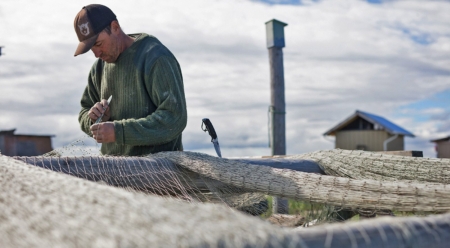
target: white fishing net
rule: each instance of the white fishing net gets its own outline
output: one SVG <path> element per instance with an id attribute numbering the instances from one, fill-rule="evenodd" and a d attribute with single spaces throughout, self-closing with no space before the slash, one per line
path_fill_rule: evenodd
<path id="1" fill-rule="evenodd" d="M 270 166 L 258 159 L 225 159 L 194 152 L 167 152 L 139 157 L 100 156 L 82 149 L 72 149 L 83 154 L 66 156 L 63 151 L 55 151 L 44 156 L 10 158 L 0 155 L 0 205 L 5 211 L 0 216 L 0 243 L 6 247 L 31 246 L 39 241 L 43 244 L 55 244 L 68 241 L 73 246 L 104 246 L 94 241 L 99 239 L 112 246 L 160 246 L 173 245 L 177 246 L 276 247 L 291 245 L 295 247 L 340 247 L 345 244 L 355 247 L 379 247 L 373 245 L 407 245 L 415 236 L 411 232 L 422 235 L 419 239 L 437 247 L 449 238 L 450 225 L 448 216 L 408 219 L 398 218 L 378 218 L 369 225 L 358 222 L 342 225 L 330 225 L 325 223 L 346 219 L 358 213 L 362 216 L 389 215 L 428 215 L 447 212 L 450 208 L 450 195 L 448 166 L 449 162 L 445 160 L 404 157 L 357 151 L 334 150 L 277 158 L 272 160 L 277 166 Z M 289 214 L 273 214 L 272 209 L 272 196 L 284 199 Z M 298 165 L 295 170 L 276 168 L 280 164 Z M 33 232 L 33 239 L 16 240 L 26 232 Z M 293 230 L 295 226 L 313 226 L 298 233 Z M 165 238 L 144 235 L 142 228 Z M 121 230 L 124 234 L 119 235 L 114 228 L 120 227 L 122 221 L 127 222 Z M 90 232 L 97 228 L 101 229 L 99 237 L 95 238 Z M 80 221 L 90 222 L 85 228 Z M 74 222 L 72 233 L 67 233 Z M 278 226 L 290 227 L 289 231 Z M 108 214 L 97 214 L 103 210 Z M 199 224 L 199 218 L 206 223 Z M 125 236 L 137 229 L 136 233 Z"/>

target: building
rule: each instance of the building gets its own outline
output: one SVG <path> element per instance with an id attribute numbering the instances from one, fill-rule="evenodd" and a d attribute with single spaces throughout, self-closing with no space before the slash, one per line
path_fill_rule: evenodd
<path id="1" fill-rule="evenodd" d="M 331 136 L 335 136 L 335 148 L 351 150 L 382 151 L 400 151 L 404 150 L 404 136 L 415 137 L 412 133 L 380 116 L 357 110 L 355 113 L 325 133 L 323 135 Z"/>
<path id="2" fill-rule="evenodd" d="M 431 142 L 433 142 L 436 144 L 435 149 L 436 147 L 437 157 L 438 158 L 450 158 L 450 136 L 447 136 L 449 137 L 439 139 L 431 140 Z"/>
<path id="3" fill-rule="evenodd" d="M 52 135 L 29 135 L 15 134 L 15 129 L 10 130 L 0 130 L 0 152 L 2 155 L 13 156 L 35 156 L 44 154 L 53 150 L 51 143 L 51 137 L 55 137 Z"/>

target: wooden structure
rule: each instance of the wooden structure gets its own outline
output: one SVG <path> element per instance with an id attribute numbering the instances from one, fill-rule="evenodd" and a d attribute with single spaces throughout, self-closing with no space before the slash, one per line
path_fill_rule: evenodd
<path id="1" fill-rule="evenodd" d="M 286 135 L 285 128 L 286 124 L 285 117 L 286 113 L 285 106 L 285 93 L 284 78 L 283 55 L 282 48 L 285 47 L 284 28 L 287 24 L 277 20 L 273 19 L 265 23 L 266 29 L 267 46 L 269 53 L 270 70 L 271 78 L 270 84 L 271 92 L 271 104 L 269 108 L 270 118 L 270 131 L 269 135 L 270 139 L 270 144 L 272 155 L 286 155 Z M 289 212 L 287 207 L 288 203 L 286 199 L 275 198 L 273 208 L 275 213 L 281 213 L 283 214 Z"/>
<path id="2" fill-rule="evenodd" d="M 53 150 L 51 143 L 51 137 L 55 137 L 52 135 L 33 135 L 15 134 L 15 129 L 10 130 L 6 130 L 0 131 L 0 153 L 4 155 L 11 156 L 35 156 L 44 154 Z"/>
<path id="3" fill-rule="evenodd" d="M 415 137 L 412 133 L 380 116 L 357 110 L 355 113 L 325 133 L 324 135 L 335 136 L 335 148 L 350 150 L 381 151 L 397 151 L 404 150 L 404 136 Z"/>
<path id="4" fill-rule="evenodd" d="M 271 79 L 270 83 L 271 91 L 271 103 L 269 110 L 271 119 L 270 122 L 271 126 L 270 133 L 270 145 L 272 149 L 272 155 L 286 155 L 285 120 L 285 94 L 284 79 L 283 56 L 282 48 L 285 47 L 284 28 L 287 24 L 274 19 L 273 19 L 265 23 L 266 27 L 267 47 L 269 52 L 269 56 Z"/>
<path id="5" fill-rule="evenodd" d="M 437 157 L 438 158 L 450 158 L 450 136 L 447 136 L 449 137 L 439 139 L 431 140 L 431 142 L 433 142 L 436 144 L 435 149 L 436 147 Z"/>

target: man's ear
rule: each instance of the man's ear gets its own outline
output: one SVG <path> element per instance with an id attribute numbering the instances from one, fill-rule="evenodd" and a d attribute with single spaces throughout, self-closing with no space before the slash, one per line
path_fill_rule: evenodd
<path id="1" fill-rule="evenodd" d="M 118 34 L 120 31 L 120 26 L 118 22 L 118 21 L 115 20 L 111 22 L 111 30 L 114 34 Z"/>

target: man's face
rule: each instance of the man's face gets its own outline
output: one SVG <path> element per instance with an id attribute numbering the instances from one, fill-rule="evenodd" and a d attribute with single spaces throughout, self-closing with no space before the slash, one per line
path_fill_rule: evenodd
<path id="1" fill-rule="evenodd" d="M 108 63 L 112 63 L 115 62 L 120 54 L 119 46 L 120 48 L 120 46 L 118 38 L 114 33 L 109 34 L 105 31 L 102 31 L 99 35 L 94 45 L 91 49 L 94 54 L 96 58 L 99 58 Z"/>

